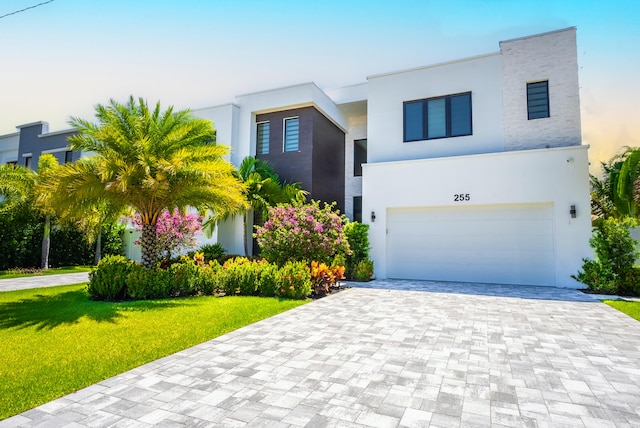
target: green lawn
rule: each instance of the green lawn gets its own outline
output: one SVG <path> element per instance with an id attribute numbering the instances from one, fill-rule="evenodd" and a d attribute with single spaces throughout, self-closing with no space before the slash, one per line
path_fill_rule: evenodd
<path id="1" fill-rule="evenodd" d="M 93 268 L 86 266 L 72 266 L 70 267 L 53 268 L 42 271 L 35 273 L 23 273 L 19 271 L 15 270 L 0 271 L 0 279 L 7 279 L 25 277 L 47 275 L 62 274 L 84 272 L 89 272 Z"/>
<path id="2" fill-rule="evenodd" d="M 114 303 L 89 301 L 84 284 L 5 292 L 0 293 L 0 420 L 130 369 L 305 303 L 300 301 L 252 297 L 203 297 Z"/>
<path id="3" fill-rule="evenodd" d="M 631 301 L 615 300 L 603 300 L 603 302 L 612 307 L 622 312 L 639 321 L 640 321 L 640 302 Z"/>

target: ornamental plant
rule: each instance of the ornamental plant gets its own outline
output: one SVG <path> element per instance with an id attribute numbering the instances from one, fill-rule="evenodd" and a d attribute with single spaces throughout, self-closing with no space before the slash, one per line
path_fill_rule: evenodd
<path id="1" fill-rule="evenodd" d="M 331 287 L 336 287 L 338 280 L 344 278 L 345 266 L 335 266 L 337 265 L 328 266 L 324 263 L 320 263 L 312 260 L 310 268 L 310 273 L 313 292 L 316 294 L 328 293 Z"/>
<path id="2" fill-rule="evenodd" d="M 153 249 L 158 260 L 169 262 L 173 255 L 185 249 L 195 247 L 197 243 L 195 236 L 202 233 L 202 226 L 201 224 L 202 216 L 193 214 L 182 213 L 176 208 L 172 213 L 167 210 L 160 215 L 156 224 L 156 239 Z M 137 231 L 142 231 L 143 225 L 140 216 L 135 215 L 133 221 Z M 140 244 L 140 239 L 135 241 L 136 246 Z"/>
<path id="3" fill-rule="evenodd" d="M 297 205 L 279 205 L 275 207 L 269 208 L 268 220 L 261 227 L 257 227 L 254 235 L 260 247 L 262 256 L 267 260 L 282 266 L 288 261 L 317 261 L 329 264 L 337 253 L 351 254 L 344 230 L 345 217 L 334 211 L 335 203 L 321 206 L 319 201 L 313 201 L 309 204 Z"/>

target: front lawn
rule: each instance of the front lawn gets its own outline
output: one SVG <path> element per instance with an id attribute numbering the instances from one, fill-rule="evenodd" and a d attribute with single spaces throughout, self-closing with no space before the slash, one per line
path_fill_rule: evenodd
<path id="1" fill-rule="evenodd" d="M 0 279 L 8 279 L 44 275 L 65 274 L 83 272 L 90 272 L 92 268 L 88 266 L 71 266 L 67 267 L 53 268 L 45 270 L 41 270 L 37 269 L 29 270 L 11 269 L 13 270 L 0 271 Z"/>
<path id="2" fill-rule="evenodd" d="M 200 297 L 111 303 L 88 300 L 85 284 L 5 292 L 0 294 L 0 420 L 16 414 L 138 366 L 303 304 L 306 301 L 251 297 Z"/>
<path id="3" fill-rule="evenodd" d="M 603 300 L 603 302 L 616 309 L 621 312 L 622 312 L 639 321 L 640 321 L 640 302 L 633 301 L 615 300 Z"/>

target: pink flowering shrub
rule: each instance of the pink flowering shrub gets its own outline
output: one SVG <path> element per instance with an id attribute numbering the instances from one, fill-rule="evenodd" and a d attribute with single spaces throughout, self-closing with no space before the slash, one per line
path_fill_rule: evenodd
<path id="1" fill-rule="evenodd" d="M 196 235 L 202 233 L 201 216 L 193 214 L 183 214 L 176 208 L 172 213 L 167 210 L 161 214 L 156 224 L 156 237 L 155 248 L 158 260 L 169 261 L 173 255 L 185 249 L 195 247 L 197 243 L 196 239 Z M 140 216 L 137 215 L 132 219 L 137 231 L 142 231 L 142 224 L 140 220 Z M 138 245 L 140 240 L 136 240 L 134 244 Z"/>
<path id="2" fill-rule="evenodd" d="M 316 261 L 330 263 L 336 253 L 350 254 L 349 245 L 343 229 L 345 218 L 333 209 L 335 204 L 325 204 L 322 208 L 317 200 L 310 203 L 296 206 L 290 205 L 280 205 L 269 209 L 268 219 L 261 228 L 257 226 L 255 236 L 260 247 L 262 256 L 269 261 L 282 266 L 288 261 Z"/>

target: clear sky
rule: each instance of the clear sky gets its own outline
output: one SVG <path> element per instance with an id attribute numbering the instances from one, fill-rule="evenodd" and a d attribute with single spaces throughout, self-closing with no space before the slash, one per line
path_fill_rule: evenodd
<path id="1" fill-rule="evenodd" d="M 498 51 L 498 41 L 569 27 L 577 26 L 582 112 L 583 144 L 589 144 L 592 169 L 597 172 L 600 160 L 608 159 L 624 145 L 640 146 L 640 0 L 384 0 L 325 0 L 311 1 L 269 0 L 55 0 L 50 3 L 0 19 L 0 135 L 17 131 L 14 126 L 40 120 L 50 122 L 50 131 L 67 129 L 70 115 L 93 120 L 93 105 L 114 99 L 125 102 L 129 95 L 145 97 L 148 101 L 194 109 L 231 102 L 236 95 L 298 83 L 313 81 L 325 89 L 365 82 L 369 75 Z M 0 0 L 0 16 L 34 5 L 47 0 Z"/>

